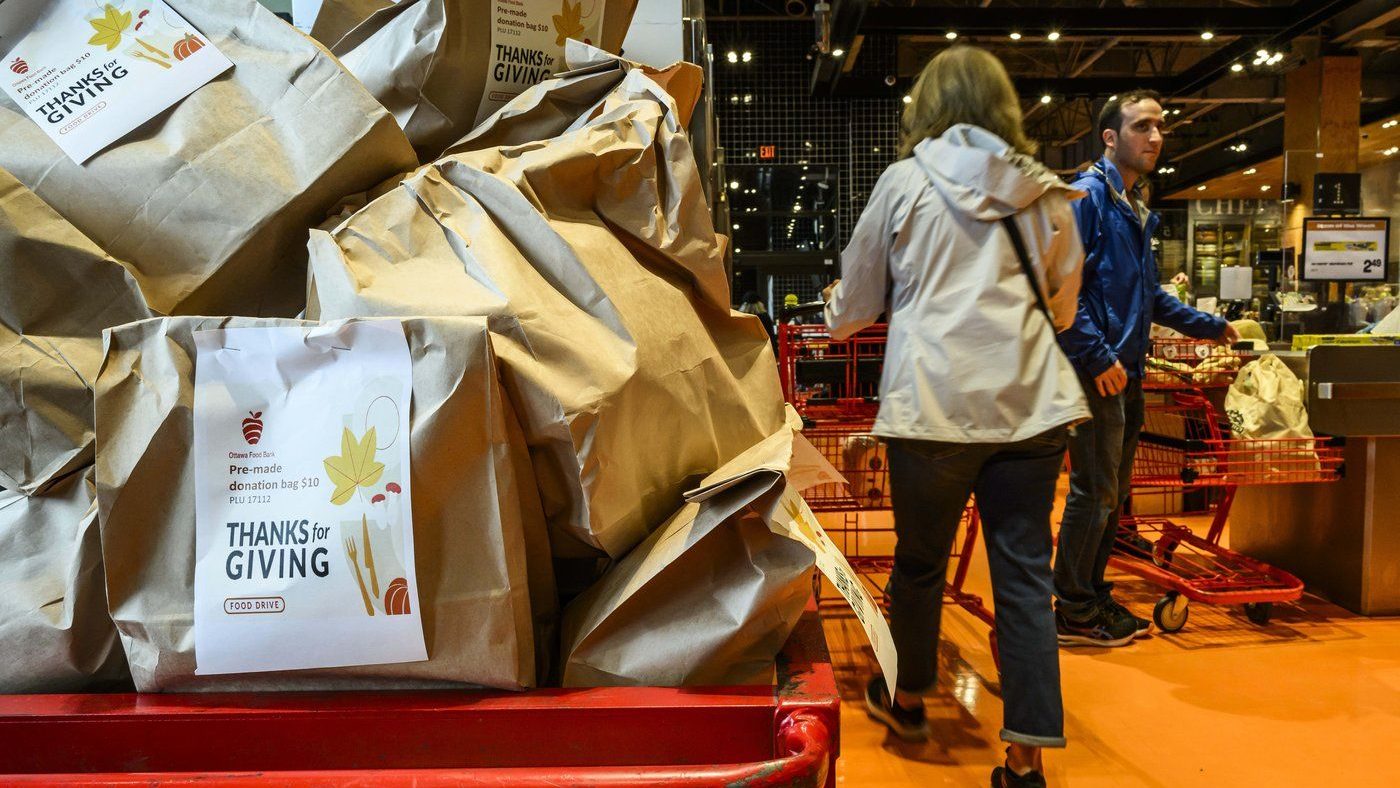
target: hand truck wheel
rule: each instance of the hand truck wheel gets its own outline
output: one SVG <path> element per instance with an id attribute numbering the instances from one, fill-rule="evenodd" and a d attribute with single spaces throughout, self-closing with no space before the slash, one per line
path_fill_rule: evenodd
<path id="1" fill-rule="evenodd" d="M 1260 603 L 1246 603 L 1244 606 L 1244 611 L 1249 621 L 1259 626 L 1266 626 L 1270 623 L 1272 610 L 1272 603 L 1266 602 Z"/>
<path id="2" fill-rule="evenodd" d="M 1154 622 L 1159 630 L 1168 633 L 1173 633 L 1181 630 L 1187 622 L 1189 615 L 1189 600 L 1177 592 L 1173 591 L 1164 595 L 1157 603 L 1154 609 L 1153 616 Z"/>

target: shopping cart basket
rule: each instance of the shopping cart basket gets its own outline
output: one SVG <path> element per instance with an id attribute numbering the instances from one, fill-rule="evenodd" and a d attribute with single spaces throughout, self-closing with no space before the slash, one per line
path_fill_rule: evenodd
<path id="1" fill-rule="evenodd" d="M 1248 618 L 1259 626 L 1268 624 L 1273 604 L 1296 601 L 1304 591 L 1302 582 L 1289 573 L 1225 548 L 1220 543 L 1238 486 L 1333 482 L 1344 472 L 1341 446 L 1332 438 L 1253 439 L 1232 437 L 1228 426 L 1201 391 L 1179 391 L 1160 396 L 1148 405 L 1146 422 L 1140 440 L 1131 483 L 1134 495 L 1143 492 L 1218 490 L 1211 526 L 1203 537 L 1168 518 L 1123 516 L 1111 561 L 1117 567 L 1169 589 L 1154 608 L 1154 623 L 1164 632 L 1177 632 L 1187 623 L 1190 601 L 1221 605 L 1243 605 Z"/>
<path id="2" fill-rule="evenodd" d="M 1225 388 L 1231 385 L 1241 367 L 1258 356 L 1250 343 L 1242 343 L 1232 348 L 1227 348 L 1210 341 L 1175 339 L 1153 339 L 1144 367 L 1143 384 L 1144 390 L 1179 390 L 1196 391 L 1206 389 Z"/>

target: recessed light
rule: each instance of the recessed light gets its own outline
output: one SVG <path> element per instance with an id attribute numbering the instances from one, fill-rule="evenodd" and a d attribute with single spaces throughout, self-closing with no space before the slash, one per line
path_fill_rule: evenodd
<path id="1" fill-rule="evenodd" d="M 1119 96 L 1116 94 L 1110 96 L 1108 100 L 1111 101 L 1109 102 L 1118 100 Z"/>
<path id="2" fill-rule="evenodd" d="M 1270 190 L 1271 186 L 1268 184 L 1263 184 L 1265 185 L 1261 185 L 1260 189 L 1262 192 L 1266 192 Z"/>
<path id="3" fill-rule="evenodd" d="M 753 55 L 751 51 L 746 51 L 742 53 L 741 59 L 743 63 L 747 63 L 751 62 L 753 58 Z"/>
<path id="4" fill-rule="evenodd" d="M 1204 31 L 1199 35 L 1202 40 L 1208 41 L 1212 40 L 1215 36 L 1212 31 Z"/>
<path id="5" fill-rule="evenodd" d="M 912 97 L 906 94 L 902 99 L 903 103 L 908 104 L 912 103 Z"/>
<path id="6" fill-rule="evenodd" d="M 958 33 L 950 29 L 945 35 L 946 40 L 954 40 L 958 38 Z"/>
<path id="7" fill-rule="evenodd" d="M 1231 65 L 1231 72 L 1238 73 L 1243 71 L 1245 67 L 1240 63 L 1235 63 Z"/>
<path id="8" fill-rule="evenodd" d="M 844 56 L 845 50 L 841 48 L 836 48 L 831 51 L 831 55 L 838 58 Z"/>
<path id="9" fill-rule="evenodd" d="M 735 223 L 733 224 L 732 225 L 732 229 L 737 230 L 741 229 L 740 228 L 740 224 L 736 223 Z"/>
<path id="10" fill-rule="evenodd" d="M 1265 49 L 1261 49 L 1256 52 L 1256 57 L 1262 59 L 1267 59 L 1270 53 Z"/>
<path id="11" fill-rule="evenodd" d="M 1257 168 L 1249 168 L 1242 173 L 1245 175 L 1253 175 L 1257 173 Z"/>
<path id="12" fill-rule="evenodd" d="M 1053 42 L 1058 41 L 1061 37 L 1061 32 L 1057 30 L 1053 30 L 1047 34 L 1047 40 Z"/>
<path id="13" fill-rule="evenodd" d="M 1044 94 L 1040 99 L 1041 104 L 1050 104 L 1053 100 L 1052 96 L 1048 94 Z"/>
<path id="14" fill-rule="evenodd" d="M 1204 184 L 1197 186 L 1197 191 L 1203 191 L 1207 189 L 1207 186 Z"/>
<path id="15" fill-rule="evenodd" d="M 729 187 L 736 190 L 740 188 L 740 183 L 736 180 L 729 182 Z"/>
<path id="16" fill-rule="evenodd" d="M 1382 124 L 1381 129 L 1388 129 L 1400 124 L 1400 120 L 1392 119 Z"/>
<path id="17" fill-rule="evenodd" d="M 873 153 L 878 153 L 880 152 L 880 148 L 878 147 L 873 147 L 872 150 Z"/>
<path id="18" fill-rule="evenodd" d="M 726 60 L 730 63 L 737 63 L 739 57 L 737 52 L 730 50 L 726 55 Z"/>
<path id="19" fill-rule="evenodd" d="M 1014 31 L 1009 34 L 1009 38 L 1014 41 L 1018 41 L 1022 39 L 1022 33 Z"/>

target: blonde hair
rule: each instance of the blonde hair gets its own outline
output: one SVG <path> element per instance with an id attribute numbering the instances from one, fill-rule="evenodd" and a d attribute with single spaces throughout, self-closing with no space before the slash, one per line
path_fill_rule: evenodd
<path id="1" fill-rule="evenodd" d="M 963 123 L 978 126 L 1000 137 L 1019 153 L 1033 156 L 1039 148 L 1024 132 L 1019 99 L 1005 67 L 995 56 L 985 50 L 959 44 L 939 53 L 926 65 L 911 91 L 911 101 L 904 109 L 901 126 L 902 136 L 899 153 L 901 158 L 910 156 L 915 146 L 924 139 L 941 136 L 951 126 Z"/>

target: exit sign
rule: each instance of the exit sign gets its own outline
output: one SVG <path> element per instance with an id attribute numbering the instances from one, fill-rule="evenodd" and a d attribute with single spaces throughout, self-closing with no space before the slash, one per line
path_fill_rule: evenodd
<path id="1" fill-rule="evenodd" d="M 769 160 L 776 158 L 776 145 L 760 145 L 758 149 L 758 155 L 760 159 Z"/>

